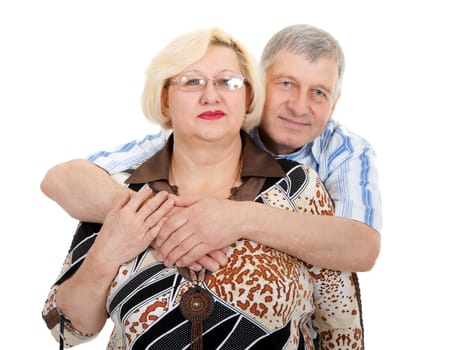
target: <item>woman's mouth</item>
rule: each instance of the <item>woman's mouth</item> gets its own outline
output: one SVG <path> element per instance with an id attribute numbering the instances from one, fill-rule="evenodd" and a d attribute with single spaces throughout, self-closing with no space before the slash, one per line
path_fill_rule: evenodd
<path id="1" fill-rule="evenodd" d="M 225 115 L 225 113 L 224 112 L 220 110 L 215 110 L 217 111 L 207 111 L 202 113 L 197 116 L 200 118 L 206 120 L 215 120 L 223 118 Z"/>

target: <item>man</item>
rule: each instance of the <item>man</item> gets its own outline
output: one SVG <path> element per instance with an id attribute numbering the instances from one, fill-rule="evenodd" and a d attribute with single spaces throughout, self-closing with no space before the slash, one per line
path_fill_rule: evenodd
<path id="1" fill-rule="evenodd" d="M 376 170 L 374 166 L 374 151 L 364 139 L 351 133 L 331 118 L 340 95 L 344 66 L 344 55 L 337 41 L 326 32 L 308 25 L 294 25 L 281 30 L 270 39 L 263 52 L 262 61 L 266 74 L 266 101 L 261 125 L 250 132 L 258 146 L 281 157 L 292 159 L 312 167 L 318 172 L 335 205 L 335 216 L 299 215 L 250 202 L 239 202 L 209 198 L 175 198 L 175 205 L 184 209 L 174 211 L 163 225 L 154 245 L 165 265 L 194 266 L 202 265 L 210 270 L 216 270 L 227 261 L 221 246 L 213 239 L 215 230 L 221 235 L 231 232 L 254 232 L 261 235 L 265 244 L 286 252 L 309 263 L 325 268 L 347 271 L 367 271 L 373 267 L 380 250 L 381 203 Z M 48 171 L 41 186 L 43 192 L 58 203 L 74 217 L 84 221 L 102 222 L 114 202 L 129 190 L 118 185 L 100 168 L 85 160 L 73 160 L 58 165 Z M 111 153 L 100 152 L 89 159 L 112 173 L 125 169 L 151 156 L 165 143 L 166 134 L 148 135 L 144 140 L 128 144 Z M 197 244 L 191 249 L 180 246 L 182 239 L 191 236 Z"/>

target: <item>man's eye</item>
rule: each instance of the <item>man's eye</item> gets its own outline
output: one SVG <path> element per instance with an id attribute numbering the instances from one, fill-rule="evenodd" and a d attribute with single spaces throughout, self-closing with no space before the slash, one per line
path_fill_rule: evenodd
<path id="1" fill-rule="evenodd" d="M 314 91 L 313 89 L 313 95 L 315 100 L 319 102 L 324 101 L 326 100 L 327 96 L 327 94 L 323 91 L 319 89 L 315 89 Z"/>
<path id="2" fill-rule="evenodd" d="M 276 84 L 279 88 L 284 89 L 290 89 L 293 85 L 294 84 L 290 81 L 285 80 L 283 81 L 277 81 Z"/>

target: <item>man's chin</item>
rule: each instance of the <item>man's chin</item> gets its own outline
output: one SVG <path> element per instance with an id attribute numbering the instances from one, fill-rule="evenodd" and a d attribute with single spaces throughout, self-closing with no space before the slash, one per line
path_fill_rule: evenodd
<path id="1" fill-rule="evenodd" d="M 288 154 L 293 153 L 300 149 L 303 145 L 294 138 L 288 137 L 286 138 L 278 138 L 272 141 L 272 142 L 269 148 L 274 154 L 279 155 Z"/>

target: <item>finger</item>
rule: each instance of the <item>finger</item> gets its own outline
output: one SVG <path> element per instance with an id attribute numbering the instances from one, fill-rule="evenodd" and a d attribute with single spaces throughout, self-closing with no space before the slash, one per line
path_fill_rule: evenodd
<path id="1" fill-rule="evenodd" d="M 224 249 L 211 252 L 208 254 L 211 258 L 218 262 L 218 263 L 221 267 L 226 265 L 228 262 L 228 258 L 226 253 L 228 249 L 229 248 L 224 248 Z"/>
<path id="2" fill-rule="evenodd" d="M 193 248 L 198 242 L 196 243 L 191 239 L 186 242 L 186 240 L 191 236 L 183 230 L 179 230 L 174 232 L 159 246 L 157 244 L 158 255 L 163 262 L 166 266 L 170 266 L 175 263 L 178 258 L 179 258 L 189 250 Z M 165 227 L 171 219 L 168 219 L 164 226 Z M 162 234 L 163 228 L 160 230 L 159 237 Z M 156 240 L 156 244 L 159 239 L 158 237 Z"/>
<path id="3" fill-rule="evenodd" d="M 172 210 L 174 206 L 174 201 L 171 199 L 169 199 L 164 202 L 163 202 L 161 206 L 146 218 L 145 223 L 145 225 L 149 228 L 154 227 L 162 218 L 166 217 L 168 213 Z"/>
<path id="4" fill-rule="evenodd" d="M 163 252 L 168 254 L 169 251 L 175 246 L 181 242 L 168 241 L 169 238 L 189 221 L 186 215 L 179 213 L 176 215 L 169 216 L 167 221 L 160 231 L 156 239 L 157 248 L 161 248 L 164 243 L 166 242 L 169 244 Z"/>
<path id="5" fill-rule="evenodd" d="M 148 198 L 152 197 L 153 193 L 151 189 L 149 188 L 145 188 L 141 190 L 132 194 L 130 199 L 128 203 L 123 207 L 133 212 L 137 212 L 142 205 Z"/>
<path id="6" fill-rule="evenodd" d="M 139 219 L 146 222 L 148 218 L 158 210 L 165 204 L 165 205 L 161 212 L 156 216 L 156 220 L 149 225 L 148 228 L 157 222 L 164 214 L 159 214 L 165 212 L 168 212 L 173 206 L 173 200 L 168 200 L 168 194 L 162 191 L 158 193 L 152 197 L 147 198 L 142 204 L 137 213 Z M 167 203 L 165 202 L 170 201 Z"/>
<path id="7" fill-rule="evenodd" d="M 168 254 L 164 260 L 167 264 L 175 264 L 179 267 L 180 266 L 188 266 L 195 262 L 196 262 L 207 254 L 209 250 L 207 245 L 202 242 L 196 240 L 194 235 L 190 235 L 187 239 L 183 241 L 172 250 Z"/>
<path id="8" fill-rule="evenodd" d="M 152 227 L 146 232 L 147 236 L 151 243 L 150 244 L 152 248 L 156 249 L 155 240 L 161 228 L 165 223 L 167 221 L 167 217 L 162 217 L 157 224 Z"/>
<path id="9" fill-rule="evenodd" d="M 184 207 L 188 207 L 195 203 L 196 202 L 202 197 L 198 196 L 177 196 L 173 195 L 173 199 L 175 200 L 175 205 L 177 206 Z"/>
<path id="10" fill-rule="evenodd" d="M 194 263 L 189 266 L 187 266 L 188 268 L 197 272 L 198 272 L 204 267 L 198 263 Z"/>
<path id="11" fill-rule="evenodd" d="M 117 212 L 123 208 L 129 201 L 131 197 L 131 194 L 128 192 L 124 192 L 126 193 L 123 193 L 121 198 L 115 203 L 112 209 L 115 212 Z"/>
<path id="12" fill-rule="evenodd" d="M 197 261 L 202 256 L 201 249 L 196 248 L 203 244 L 200 242 L 195 241 L 194 237 L 191 236 L 187 239 L 176 245 L 176 247 L 169 252 L 168 255 L 164 255 L 164 265 L 169 266 L 176 264 L 176 266 L 187 266 Z M 178 265 L 178 261 L 182 261 L 182 263 Z"/>
<path id="13" fill-rule="evenodd" d="M 176 264 L 177 266 L 186 266 L 190 268 L 195 269 L 193 268 L 196 264 L 197 266 L 199 265 L 204 268 L 212 272 L 216 272 L 217 271 L 222 267 L 217 260 L 214 259 L 208 255 L 204 255 L 196 262 L 194 262 L 190 264 L 182 263 L 182 265 L 181 264 L 181 258 Z"/>
<path id="14" fill-rule="evenodd" d="M 196 245 L 201 243 L 197 236 L 192 234 L 192 232 L 187 227 L 183 225 L 178 229 L 168 236 L 168 238 L 160 245 L 159 250 L 160 254 L 168 265 L 167 266 L 173 265 L 180 257 L 188 252 L 193 249 Z M 173 220 L 173 218 L 169 218 L 168 221 L 169 222 Z M 159 233 L 159 236 L 163 233 Z M 194 259 L 195 262 L 198 259 Z M 161 232 L 164 230 L 162 228 Z"/>

